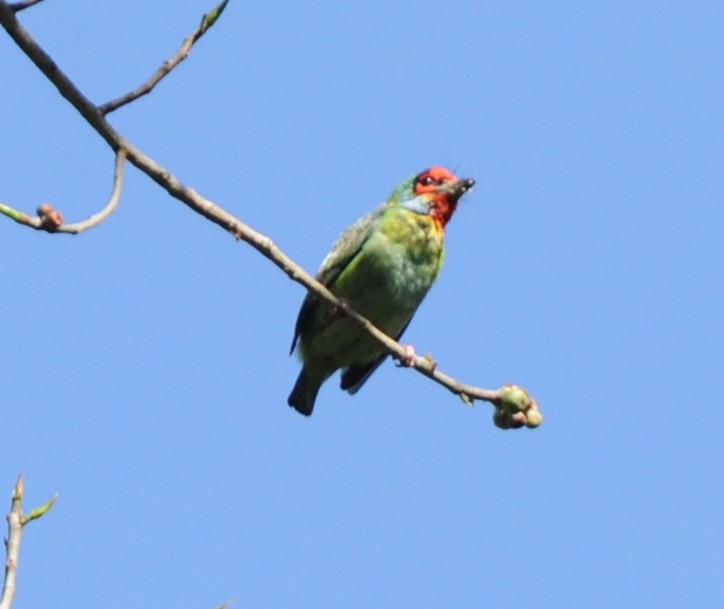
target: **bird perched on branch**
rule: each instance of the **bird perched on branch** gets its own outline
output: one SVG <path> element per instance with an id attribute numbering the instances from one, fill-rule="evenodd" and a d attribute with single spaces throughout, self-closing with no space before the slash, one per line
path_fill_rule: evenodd
<path id="1" fill-rule="evenodd" d="M 435 166 L 405 180 L 396 187 L 387 201 L 344 231 L 334 244 L 317 273 L 317 279 L 347 306 L 367 319 L 392 338 L 399 339 L 437 276 L 444 258 L 443 240 L 446 226 L 455 211 L 459 200 L 476 182 L 472 179 L 459 179 L 444 167 Z M 298 316 L 291 351 L 298 347 L 303 366 L 287 403 L 303 415 L 311 415 L 319 388 L 336 370 L 341 369 L 341 389 L 355 394 L 387 356 L 380 344 L 344 314 L 307 293 Z M 409 347 L 410 361 L 415 352 Z"/>

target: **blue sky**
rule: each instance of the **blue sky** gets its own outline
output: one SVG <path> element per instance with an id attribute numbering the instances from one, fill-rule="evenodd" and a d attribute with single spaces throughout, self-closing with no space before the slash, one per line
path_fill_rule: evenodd
<path id="1" fill-rule="evenodd" d="M 470 408 L 415 372 L 385 364 L 354 398 L 327 382 L 309 420 L 285 406 L 299 363 L 287 354 L 303 290 L 251 249 L 187 210 L 131 167 L 118 212 L 99 228 L 77 237 L 49 236 L 0 221 L 2 441 L 0 485 L 8 496 L 19 471 L 27 477 L 27 508 L 61 493 L 53 512 L 25 530 L 15 608 L 50 606 L 209 608 L 235 595 L 239 607 L 495 607 L 500 608 L 721 607 L 724 545 L 720 385 L 724 371 L 723 285 L 724 5 L 718 2 L 340 2 L 232 2 L 220 22 L 157 91 L 110 117 L 122 133 L 191 186 L 274 239 L 283 250 L 313 272 L 340 231 L 385 198 L 399 179 L 438 163 L 478 181 L 448 228 L 446 267 L 404 337 L 453 376 L 485 387 L 520 382 L 537 397 L 546 418 L 540 430 L 505 432 L 494 427 L 486 403 Z M 3 34 L 1 38 L 0 201 L 30 210 L 49 200 L 74 222 L 101 208 L 111 187 L 111 152 Z M 20 18 L 91 100 L 101 103 L 139 85 L 180 43 L 212 3 L 46 1 Z"/>

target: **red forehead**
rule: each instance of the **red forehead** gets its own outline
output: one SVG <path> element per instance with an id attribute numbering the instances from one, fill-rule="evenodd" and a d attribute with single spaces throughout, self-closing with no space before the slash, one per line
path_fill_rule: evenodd
<path id="1" fill-rule="evenodd" d="M 441 184 L 453 182 L 457 182 L 458 178 L 448 170 L 441 166 L 434 166 L 422 172 L 416 177 L 414 187 L 414 192 L 419 195 L 424 193 L 435 192 Z"/>
<path id="2" fill-rule="evenodd" d="M 431 177 L 437 181 L 457 181 L 456 176 L 446 168 L 441 166 L 433 166 L 423 173 L 423 175 L 427 175 Z"/>

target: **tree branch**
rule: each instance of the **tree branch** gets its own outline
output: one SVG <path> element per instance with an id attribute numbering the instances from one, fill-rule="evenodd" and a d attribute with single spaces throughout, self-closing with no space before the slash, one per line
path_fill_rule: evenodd
<path id="1" fill-rule="evenodd" d="M 116 153 L 125 151 L 128 161 L 166 190 L 169 194 L 199 214 L 218 225 L 238 239 L 244 241 L 270 260 L 292 279 L 302 285 L 322 301 L 342 311 L 380 343 L 390 355 L 402 362 L 409 359 L 404 348 L 377 328 L 370 322 L 338 301 L 334 295 L 283 252 L 270 238 L 260 233 L 184 184 L 170 172 L 137 148 L 110 125 L 101 110 L 88 99 L 60 69 L 16 19 L 15 15 L 6 2 L 0 0 L 0 23 L 20 48 Z M 432 358 L 416 356 L 411 366 L 459 396 L 469 405 L 476 399 L 491 402 L 495 407 L 494 422 L 498 427 L 509 428 L 524 426 L 537 427 L 542 419 L 536 403 L 525 391 L 516 386 L 504 387 L 498 390 L 490 390 L 462 383 L 439 370 Z"/>
<path id="2" fill-rule="evenodd" d="M 9 217 L 19 223 L 37 230 L 43 230 L 50 233 L 56 233 L 77 234 L 95 226 L 107 218 L 116 208 L 119 201 L 123 183 L 123 168 L 126 157 L 126 152 L 123 148 L 116 153 L 113 187 L 110 197 L 106 205 L 102 210 L 83 221 L 71 224 L 64 224 L 62 215 L 49 204 L 45 203 L 37 207 L 37 216 L 32 217 L 0 202 L 0 213 Z"/>
<path id="3" fill-rule="evenodd" d="M 23 1 L 17 2 L 10 4 L 10 7 L 13 11 L 18 12 L 30 7 L 42 1 L 43 0 L 25 0 Z"/>
<path id="4" fill-rule="evenodd" d="M 43 516 L 54 504 L 57 498 L 57 494 L 44 504 L 25 515 L 22 511 L 22 503 L 24 491 L 24 478 L 20 475 L 13 490 L 10 511 L 7 516 L 8 528 L 8 536 L 5 542 L 6 552 L 5 574 L 2 592 L 0 599 L 0 609 L 10 609 L 16 592 L 16 582 L 20 544 L 24 526 L 28 523 Z"/>
<path id="5" fill-rule="evenodd" d="M 99 107 L 100 112 L 105 115 L 151 92 L 155 86 L 181 62 L 187 58 L 192 47 L 215 22 L 219 18 L 229 1 L 224 0 L 209 13 L 204 15 L 197 29 L 184 40 L 179 50 L 169 59 L 163 62 L 156 72 L 144 83 L 136 89 L 114 100 L 107 102 Z"/>
<path id="6" fill-rule="evenodd" d="M 15 596 L 16 588 L 16 581 L 20 544 L 22 533 L 22 523 L 21 525 L 22 513 L 23 479 L 20 475 L 13 490 L 11 502 L 11 509 L 7 516 L 8 528 L 8 536 L 5 542 L 6 552 L 5 574 L 2 595 L 0 599 L 0 609 L 9 609 Z"/>

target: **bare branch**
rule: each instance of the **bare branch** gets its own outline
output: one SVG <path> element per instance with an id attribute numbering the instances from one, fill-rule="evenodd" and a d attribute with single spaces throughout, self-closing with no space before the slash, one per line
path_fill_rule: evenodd
<path id="1" fill-rule="evenodd" d="M 13 490 L 10 511 L 7 516 L 8 528 L 8 536 L 5 543 L 6 547 L 6 553 L 5 574 L 2 595 L 0 599 L 0 609 L 10 609 L 16 590 L 16 581 L 20 544 L 22 533 L 22 501 L 24 484 L 22 475 L 20 475 Z"/>
<path id="2" fill-rule="evenodd" d="M 17 2 L 10 4 L 10 8 L 16 12 L 18 12 L 30 7 L 42 1 L 43 0 L 25 0 L 23 1 Z"/>
<path id="3" fill-rule="evenodd" d="M 126 153 L 125 149 L 120 149 L 116 154 L 113 187 L 110 197 L 106 205 L 102 210 L 81 222 L 64 225 L 62 215 L 47 202 L 38 207 L 36 216 L 30 216 L 0 202 L 0 213 L 9 217 L 19 223 L 34 229 L 54 233 L 77 234 L 95 226 L 104 220 L 116 209 L 121 194 L 124 176 L 123 168 L 126 158 Z"/>
<path id="4" fill-rule="evenodd" d="M 152 179 L 172 196 L 199 214 L 218 225 L 238 239 L 244 241 L 270 260 L 290 277 L 322 301 L 342 311 L 378 341 L 390 355 L 402 362 L 409 361 L 409 355 L 401 345 L 386 335 L 365 318 L 343 305 L 331 292 L 291 259 L 268 237 L 260 233 L 184 184 L 169 171 L 141 151 L 111 126 L 100 109 L 93 104 L 57 66 L 26 30 L 18 22 L 6 3 L 0 0 L 0 23 L 17 44 L 114 151 L 126 150 L 128 161 Z M 412 367 L 459 396 L 469 405 L 476 399 L 491 402 L 496 407 L 494 423 L 501 428 L 513 428 L 525 425 L 531 427 L 539 425 L 542 419 L 536 403 L 524 390 L 516 386 L 504 387 L 498 390 L 490 390 L 462 383 L 438 370 L 436 363 L 430 357 L 414 357 Z"/>
<path id="5" fill-rule="evenodd" d="M 144 83 L 136 89 L 114 100 L 107 102 L 99 107 L 99 111 L 105 115 L 151 92 L 155 86 L 181 62 L 187 58 L 192 47 L 217 20 L 230 0 L 224 0 L 209 13 L 204 15 L 197 29 L 184 40 L 179 50 L 169 59 L 163 62 L 157 71 Z"/>
<path id="6" fill-rule="evenodd" d="M 5 573 L 2 593 L 0 597 L 0 609 L 10 609 L 16 592 L 16 582 L 20 544 L 24 526 L 28 523 L 43 516 L 53 505 L 57 498 L 57 494 L 41 506 L 31 511 L 27 516 L 22 513 L 22 503 L 24 491 L 24 480 L 21 473 L 12 492 L 11 509 L 7 516 L 8 528 L 8 536 L 5 542 L 6 552 Z"/>
<path id="7" fill-rule="evenodd" d="M 106 205 L 102 210 L 82 222 L 60 226 L 57 232 L 67 232 L 71 234 L 76 234 L 93 227 L 100 223 L 113 213 L 117 207 L 120 197 L 122 189 L 124 177 L 124 166 L 126 158 L 126 151 L 123 149 L 119 149 L 116 154 L 112 192 Z"/>

